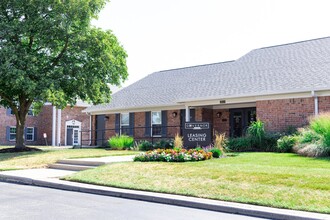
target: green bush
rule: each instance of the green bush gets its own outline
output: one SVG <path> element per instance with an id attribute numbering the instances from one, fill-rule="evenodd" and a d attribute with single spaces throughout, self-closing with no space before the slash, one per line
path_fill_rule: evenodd
<path id="1" fill-rule="evenodd" d="M 133 147 L 134 143 L 134 138 L 126 135 L 120 135 L 122 136 L 117 135 L 112 137 L 108 140 L 108 141 L 110 148 L 116 150 L 122 150 L 131 149 Z"/>
<path id="2" fill-rule="evenodd" d="M 277 145 L 276 147 L 278 152 L 284 153 L 288 152 L 292 152 L 292 149 L 295 144 L 297 140 L 297 137 L 293 136 L 284 136 L 277 140 Z"/>
<path id="3" fill-rule="evenodd" d="M 154 147 L 152 143 L 146 140 L 145 140 L 141 142 L 138 147 L 140 151 L 146 151 L 153 150 L 154 148 Z"/>
<path id="4" fill-rule="evenodd" d="M 215 158 L 219 158 L 222 154 L 221 150 L 216 148 L 213 148 L 209 151 L 212 152 L 212 156 Z"/>
<path id="5" fill-rule="evenodd" d="M 313 143 L 320 140 L 321 138 L 321 136 L 314 131 L 308 128 L 303 128 L 299 130 L 299 143 L 305 144 L 303 143 Z"/>
<path id="6" fill-rule="evenodd" d="M 167 140 L 163 139 L 159 141 L 154 144 L 154 149 L 173 149 L 174 146 L 173 141 L 174 140 Z"/>
<path id="7" fill-rule="evenodd" d="M 330 147 L 330 113 L 323 113 L 325 114 L 320 114 L 320 115 L 311 119 L 310 124 L 310 128 L 315 132 L 321 136 L 322 136 L 323 145 L 326 147 Z"/>
<path id="8" fill-rule="evenodd" d="M 262 121 L 258 120 L 256 121 L 251 123 L 251 124 L 247 129 L 247 136 L 250 138 L 251 142 L 252 145 L 257 148 L 260 148 L 263 143 L 265 136 L 264 124 Z"/>
<path id="9" fill-rule="evenodd" d="M 249 137 L 240 137 L 238 138 L 230 138 L 227 143 L 226 148 L 227 151 L 236 152 L 242 152 L 249 151 L 253 151 L 253 149 L 251 145 L 251 141 Z"/>

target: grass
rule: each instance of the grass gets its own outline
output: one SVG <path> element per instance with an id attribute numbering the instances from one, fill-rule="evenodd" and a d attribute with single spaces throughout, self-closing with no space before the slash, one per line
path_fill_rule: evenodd
<path id="1" fill-rule="evenodd" d="M 236 156 L 199 162 L 173 163 L 148 162 L 146 163 L 136 162 L 120 163 L 102 166 L 96 169 L 83 171 L 65 178 L 67 180 L 108 186 L 184 195 L 221 200 L 253 204 L 274 207 L 318 212 L 325 213 L 330 213 L 330 158 L 316 159 L 303 157 L 292 154 L 262 153 L 241 153 Z"/>
<path id="2" fill-rule="evenodd" d="M 130 155 L 139 153 L 134 151 L 111 151 L 103 149 L 58 149 L 42 147 L 43 151 L 39 152 L 32 152 L 10 153 L 0 153 L 0 171 L 36 168 L 41 168 L 45 167 L 49 164 L 55 163 L 58 159 L 81 158 L 110 156 Z M 0 148 L 5 148 L 4 146 Z"/>

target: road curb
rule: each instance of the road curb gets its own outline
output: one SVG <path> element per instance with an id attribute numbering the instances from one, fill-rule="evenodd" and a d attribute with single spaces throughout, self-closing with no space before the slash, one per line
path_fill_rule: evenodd
<path id="1" fill-rule="evenodd" d="M 315 213 L 282 209 L 251 205 L 227 202 L 183 196 L 157 193 L 146 192 L 134 190 L 130 190 L 108 187 L 97 186 L 88 184 L 78 183 L 52 179 L 53 180 L 47 179 L 44 180 L 0 174 L 0 181 L 7 182 L 51 188 L 72 191 L 115 197 L 138 200 L 142 201 L 159 203 L 180 206 L 185 207 L 202 209 L 214 211 L 258 217 L 264 218 L 284 220 L 290 219 L 291 220 L 330 220 L 330 215 Z"/>

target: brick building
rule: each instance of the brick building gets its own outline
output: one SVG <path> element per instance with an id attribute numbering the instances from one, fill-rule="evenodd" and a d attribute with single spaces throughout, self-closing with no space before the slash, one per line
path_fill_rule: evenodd
<path id="1" fill-rule="evenodd" d="M 83 130 L 90 130 L 91 117 L 85 113 L 81 113 L 86 107 L 91 106 L 84 103 L 80 102 L 72 108 L 68 107 L 62 110 L 56 108 L 49 104 L 45 104 L 39 114 L 34 116 L 31 110 L 26 118 L 25 139 L 25 143 L 28 145 L 51 145 L 55 146 L 74 145 L 89 145 L 90 136 L 89 132 L 80 132 Z M 0 106 L 0 145 L 14 145 L 16 140 L 16 120 L 10 109 L 6 109 Z"/>
<path id="2" fill-rule="evenodd" d="M 220 132 L 225 132 L 230 136 L 239 136 L 244 135 L 245 130 L 250 123 L 258 118 L 264 122 L 268 131 L 276 132 L 285 130 L 291 127 L 298 127 L 306 125 L 309 117 L 324 111 L 330 111 L 330 37 L 317 39 L 263 48 L 253 50 L 240 58 L 233 61 L 210 64 L 155 72 L 114 94 L 110 104 L 89 107 L 84 111 L 92 114 L 92 136 L 94 140 L 106 139 L 117 133 L 126 133 L 137 138 L 162 137 L 172 137 L 177 133 L 181 133 L 183 122 L 198 121 L 210 122 L 214 130 Z M 101 144 L 97 140 L 95 144 Z"/>

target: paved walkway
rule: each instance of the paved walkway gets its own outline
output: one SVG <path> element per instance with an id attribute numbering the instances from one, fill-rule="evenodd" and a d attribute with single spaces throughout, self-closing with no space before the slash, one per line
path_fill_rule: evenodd
<path id="1" fill-rule="evenodd" d="M 63 181 L 58 178 L 75 173 L 74 171 L 68 171 L 53 169 L 30 169 L 28 170 L 8 171 L 0 172 L 0 181 L 13 182 L 38 186 L 55 188 L 58 189 L 83 192 L 109 196 L 140 200 L 159 203 L 175 205 L 187 207 L 205 209 L 215 211 L 231 213 L 265 218 L 276 219 L 294 219 L 298 220 L 303 219 L 325 219 L 330 220 L 330 215 L 299 211 L 272 208 L 238 203 L 220 201 L 214 200 L 183 196 L 167 194 L 149 192 L 108 187 L 73 182 Z M 113 157 L 79 159 L 79 160 L 94 161 L 105 161 L 106 163 L 128 161 L 132 161 L 133 156 L 111 156 Z"/>

